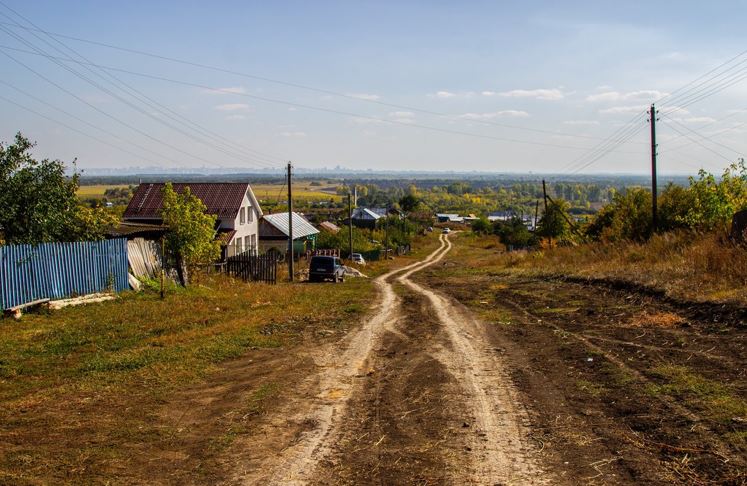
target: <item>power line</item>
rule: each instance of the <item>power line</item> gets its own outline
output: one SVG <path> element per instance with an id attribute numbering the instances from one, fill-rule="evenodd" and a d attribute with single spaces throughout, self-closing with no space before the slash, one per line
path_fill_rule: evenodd
<path id="1" fill-rule="evenodd" d="M 691 137 L 687 134 L 681 131 L 674 126 L 669 124 L 669 127 L 686 138 L 690 140 L 694 143 L 709 151 L 724 160 L 731 161 L 730 158 L 718 152 L 707 146 L 698 140 Z"/>
<path id="2" fill-rule="evenodd" d="M 602 141 L 587 152 L 578 157 L 569 163 L 565 164 L 560 170 L 561 174 L 568 171 L 574 171 L 577 166 L 583 166 L 589 160 L 594 158 L 601 154 L 605 155 L 620 145 L 619 141 L 640 125 L 640 117 L 646 112 L 643 110 L 616 130 Z"/>
<path id="3" fill-rule="evenodd" d="M 663 116 L 666 120 L 676 124 L 679 126 L 692 133 L 704 140 L 741 155 L 742 153 L 741 151 L 733 148 L 722 143 L 716 141 L 711 138 L 701 134 L 672 118 L 668 116 L 664 115 Z"/>
<path id="4" fill-rule="evenodd" d="M 671 96 L 667 101 L 667 105 L 681 104 L 681 106 L 673 106 L 669 113 L 680 110 L 696 102 L 713 95 L 743 80 L 747 71 L 747 66 L 740 67 L 736 72 L 732 72 L 741 65 L 747 63 L 747 59 L 744 59 L 739 62 L 720 72 L 716 72 L 722 67 L 741 57 L 745 53 L 741 53 L 725 63 L 703 75 L 687 85 L 693 85 L 689 88 L 683 91 L 679 95 Z M 712 73 L 716 73 L 706 79 L 694 85 L 696 81 L 705 77 Z"/>
<path id="5" fill-rule="evenodd" d="M 373 121 L 379 123 L 401 126 L 457 135 L 507 142 L 574 150 L 586 150 L 586 147 L 550 143 L 494 136 L 449 129 L 420 124 L 382 118 L 357 113 L 294 102 L 280 99 L 266 97 L 244 93 L 237 93 L 224 89 L 197 83 L 180 80 L 93 63 L 84 63 L 101 68 L 166 82 L 204 89 L 271 103 L 340 115 Z M 0 45 L 0 51 L 13 50 L 43 57 L 49 57 L 78 64 L 83 64 L 83 62 L 68 58 L 59 58 L 50 55 L 31 52 L 16 48 Z"/>
<path id="6" fill-rule="evenodd" d="M 254 152 L 254 159 L 274 167 L 277 163 L 274 159 L 281 160 L 285 157 L 273 156 L 263 153 L 233 142 L 220 135 L 205 128 L 148 96 L 105 70 L 99 68 L 100 72 L 112 79 L 117 87 L 140 102 L 182 125 L 203 135 L 233 152 L 235 157 L 236 150 Z M 53 36 L 46 34 L 49 38 L 84 61 L 91 62 L 86 57 Z M 34 27 L 39 29 L 33 22 L 8 6 L 0 0 L 0 4 Z M 29 31 L 32 35 L 57 51 L 64 54 L 60 49 L 34 33 L 34 29 Z M 87 71 L 104 80 L 103 76 L 86 65 L 82 65 Z M 242 160 L 248 158 L 243 153 L 237 156 Z M 13 23 L 18 27 L 24 27 L 17 23 Z M 150 113 L 145 113 L 155 119 Z M 270 159 L 264 158 L 268 155 Z M 1 14 L 7 18 L 6 14 Z M 204 144 L 209 145 L 203 141 Z"/>
<path id="7" fill-rule="evenodd" d="M 65 65 L 29 42 L 0 26 L 0 29 L 36 51 L 44 57 L 49 56 L 54 63 L 95 87 L 115 98 L 135 110 L 173 129 L 182 133 L 189 138 L 193 138 L 193 136 L 156 117 L 125 99 L 91 79 L 87 76 Z M 114 119 L 145 136 L 151 139 L 159 142 L 183 154 L 210 164 L 225 168 L 224 165 L 183 150 L 171 144 L 156 139 L 145 132 L 134 127 L 114 117 Z M 11 56 L 6 52 L 2 53 L 38 75 L 40 74 Z M 236 155 L 216 147 L 210 147 L 216 150 L 220 151 L 229 156 Z M 94 108 L 101 113 L 111 117 L 109 114 L 95 107 L 91 104 L 86 102 L 86 104 Z M 54 84 L 59 88 L 59 84 Z M 204 141 L 198 140 L 199 141 L 204 144 Z"/>
<path id="8" fill-rule="evenodd" d="M 8 25 L 30 31 L 41 32 L 49 36 L 62 38 L 139 55 L 224 73 L 246 78 L 309 91 L 371 104 L 415 112 L 451 119 L 458 118 L 452 114 L 445 113 L 407 105 L 392 103 L 374 99 L 369 99 L 332 90 L 314 87 L 293 82 L 285 81 L 196 62 L 114 45 L 54 32 L 38 28 L 30 28 L 19 24 L 0 22 L 0 25 Z M 601 137 L 542 129 L 509 124 L 477 119 L 469 119 L 470 122 L 485 125 L 555 135 L 579 138 L 600 140 Z"/>
<path id="9" fill-rule="evenodd" d="M 33 109 L 9 99 L 1 95 L 0 94 L 0 99 L 8 103 L 30 112 L 40 117 L 80 134 L 92 139 L 100 143 L 116 149 L 138 158 L 148 160 L 149 162 L 159 164 L 158 162 L 133 152 L 127 149 L 118 146 L 78 129 L 66 123 L 43 114 Z"/>
<path id="10" fill-rule="evenodd" d="M 570 175 L 575 174 L 587 168 L 611 152 L 611 150 L 608 150 L 598 155 L 581 166 L 570 172 L 569 173 Z M 628 134 L 621 138 L 616 141 L 615 147 L 623 145 L 629 141 L 642 130 L 645 128 L 645 125 L 640 125 L 634 130 Z"/>
<path id="11" fill-rule="evenodd" d="M 84 119 L 65 110 L 49 103 L 34 95 L 5 81 L 0 79 L 0 83 L 34 100 L 39 103 L 74 119 L 90 127 L 100 131 L 126 144 L 134 146 L 146 152 L 148 152 L 162 159 L 166 159 L 180 166 L 181 162 L 177 161 L 131 141 L 126 140 L 115 133 L 89 122 Z M 66 127 L 70 126 L 40 113 L 17 103 L 13 103 L 42 117 Z M 144 158 L 152 162 L 157 162 L 137 154 L 137 158 Z"/>

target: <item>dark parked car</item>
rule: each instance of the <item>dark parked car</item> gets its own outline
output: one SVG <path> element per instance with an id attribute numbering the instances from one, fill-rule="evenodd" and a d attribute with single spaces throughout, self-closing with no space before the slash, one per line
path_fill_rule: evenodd
<path id="1" fill-rule="evenodd" d="M 344 281 L 344 277 L 345 271 L 342 262 L 339 258 L 331 256 L 313 256 L 311 259 L 309 269 L 309 282 L 317 282 L 330 279 L 334 282 L 340 282 Z"/>

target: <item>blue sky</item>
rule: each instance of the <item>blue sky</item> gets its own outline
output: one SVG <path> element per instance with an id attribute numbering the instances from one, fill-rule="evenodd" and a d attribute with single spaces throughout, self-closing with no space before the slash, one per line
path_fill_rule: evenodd
<path id="1" fill-rule="evenodd" d="M 747 49 L 747 37 L 740 22 L 747 17 L 745 2 L 422 2 L 418 1 L 258 2 L 179 2 L 31 1 L 1 0 L 43 30 L 190 61 L 347 95 L 343 97 L 147 57 L 65 38 L 56 38 L 94 63 L 181 82 L 173 83 L 118 71 L 108 72 L 160 105 L 147 107 L 96 68 L 59 60 L 111 92 L 105 92 L 41 56 L 7 48 L 19 48 L 67 58 L 50 46 L 64 48 L 45 35 L 18 27 L 30 25 L 0 4 L 0 25 L 23 40 L 0 29 L 2 67 L 0 140 L 9 141 L 18 129 L 38 143 L 36 155 L 70 160 L 77 157 L 79 168 L 157 166 L 165 169 L 213 167 L 244 169 L 281 165 L 286 158 L 305 168 L 342 166 L 357 169 L 418 170 L 471 170 L 509 172 L 646 172 L 649 163 L 648 132 L 643 107 L 663 97 L 659 136 L 662 172 L 692 172 L 701 166 L 715 171 L 746 151 L 747 81 L 737 77 L 747 65 L 747 54 L 724 66 L 724 75 L 676 95 L 678 89 Z M 62 90 L 5 56 L 10 55 L 68 91 Z M 617 130 L 620 142 L 592 149 Z M 736 83 L 718 93 L 719 82 L 731 79 Z M 13 88 L 20 88 L 42 100 L 31 99 Z"/>

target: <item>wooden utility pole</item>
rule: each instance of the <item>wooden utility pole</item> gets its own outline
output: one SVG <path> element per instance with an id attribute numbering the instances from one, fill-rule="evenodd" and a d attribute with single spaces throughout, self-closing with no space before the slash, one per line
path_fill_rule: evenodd
<path id="1" fill-rule="evenodd" d="M 385 209 L 385 217 L 384 215 L 385 221 L 385 260 L 389 259 L 388 258 L 389 243 L 388 238 L 388 203 Z"/>
<path id="2" fill-rule="evenodd" d="M 546 184 L 544 178 L 542 181 L 543 194 L 544 198 L 544 216 L 546 223 L 547 221 L 546 217 L 547 219 L 548 204 L 547 199 L 548 201 L 548 197 L 546 189 Z M 553 246 L 553 240 L 551 236 L 549 238 L 549 243 L 551 249 Z"/>
<path id="3" fill-rule="evenodd" d="M 535 232 L 537 228 L 538 214 L 539 201 L 537 199 L 535 206 L 535 212 L 534 223 L 533 228 Z"/>
<path id="4" fill-rule="evenodd" d="M 651 146 L 651 163 L 652 185 L 652 225 L 653 231 L 656 231 L 658 227 L 658 209 L 657 198 L 658 194 L 657 179 L 657 154 L 656 131 L 657 112 L 653 103 L 652 102 L 649 113 Z"/>
<path id="5" fill-rule="evenodd" d="M 349 259 L 352 260 L 353 248 L 353 234 L 352 211 L 352 193 L 353 192 L 349 191 L 348 196 L 348 206 L 349 218 L 348 216 L 349 224 Z"/>
<path id="6" fill-rule="evenodd" d="M 292 166 L 290 160 L 287 165 L 287 175 L 288 197 L 288 259 L 289 281 L 293 283 L 294 277 L 294 256 L 293 233 L 293 227 L 292 218 L 293 212 L 292 189 Z"/>

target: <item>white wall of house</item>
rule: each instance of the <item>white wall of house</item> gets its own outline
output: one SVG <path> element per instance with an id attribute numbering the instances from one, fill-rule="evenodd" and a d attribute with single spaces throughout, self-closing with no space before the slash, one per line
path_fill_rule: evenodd
<path id="1" fill-rule="evenodd" d="M 235 219 L 232 220 L 220 219 L 220 229 L 231 229 L 236 230 L 234 237 L 228 244 L 228 257 L 252 248 L 257 249 L 259 241 L 258 229 L 258 225 L 260 217 L 259 208 L 254 205 L 250 197 L 246 193 L 242 201 L 242 205 Z"/>

